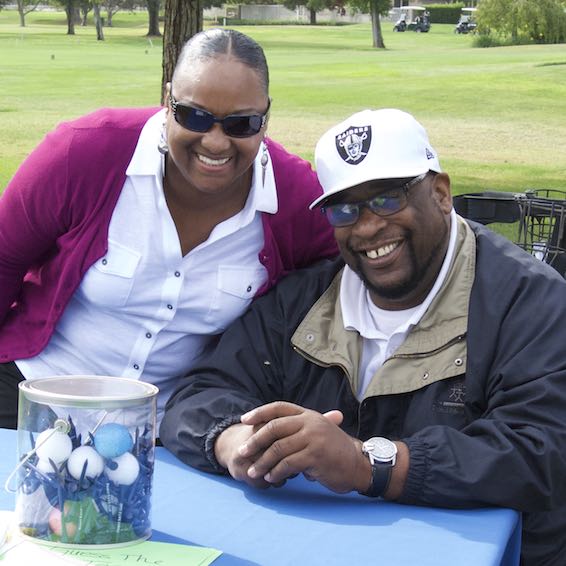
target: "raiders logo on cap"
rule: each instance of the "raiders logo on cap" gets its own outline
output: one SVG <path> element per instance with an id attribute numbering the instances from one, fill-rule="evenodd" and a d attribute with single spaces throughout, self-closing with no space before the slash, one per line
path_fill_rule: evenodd
<path id="1" fill-rule="evenodd" d="M 335 137 L 336 148 L 341 158 L 346 162 L 350 164 L 356 165 L 362 162 L 368 153 L 371 143 L 371 126 L 367 126 L 353 127 L 351 126 Z"/>

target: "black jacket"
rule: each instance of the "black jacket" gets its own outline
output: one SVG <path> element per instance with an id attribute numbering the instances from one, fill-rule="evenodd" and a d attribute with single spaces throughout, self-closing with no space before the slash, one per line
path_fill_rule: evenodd
<path id="1" fill-rule="evenodd" d="M 246 314 L 225 332 L 216 349 L 193 370 L 169 402 L 159 433 L 163 444 L 185 462 L 202 470 L 222 472 L 213 458 L 215 436 L 253 407 L 276 400 L 286 400 L 322 412 L 338 408 L 346 415 L 342 428 L 362 440 L 376 435 L 406 441 L 410 451 L 410 469 L 401 503 L 456 508 L 496 505 L 523 511 L 522 563 L 531 566 L 566 565 L 566 317 L 566 282 L 555 271 L 489 230 L 471 223 L 476 236 L 473 259 L 474 271 L 468 292 L 469 308 L 465 315 L 465 333 L 446 338 L 446 348 L 457 348 L 453 357 L 459 369 L 447 368 L 445 377 L 426 376 L 422 385 L 402 393 L 371 395 L 359 402 L 353 392 L 347 366 L 327 363 L 305 353 L 297 342 L 317 342 L 317 335 L 296 332 L 321 295 L 330 293 L 333 282 L 343 266 L 341 260 L 327 261 L 287 277 L 268 295 L 256 301 Z M 321 339 L 333 329 L 320 328 Z M 321 327 L 329 324 L 322 316 Z M 418 364 L 424 355 L 415 355 Z"/>

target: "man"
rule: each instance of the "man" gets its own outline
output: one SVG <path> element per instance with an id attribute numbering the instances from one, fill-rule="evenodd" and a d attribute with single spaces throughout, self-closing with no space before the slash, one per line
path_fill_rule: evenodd
<path id="1" fill-rule="evenodd" d="M 186 463 L 207 471 L 225 473 L 259 488 L 279 484 L 299 472 L 337 492 L 357 492 L 410 504 L 463 508 L 491 505 L 515 508 L 524 512 L 522 560 L 525 565 L 564 564 L 566 557 L 566 357 L 564 347 L 566 315 L 566 282 L 555 271 L 490 230 L 459 218 L 452 209 L 450 183 L 422 126 L 403 111 L 386 109 L 357 113 L 324 134 L 316 146 L 316 168 L 325 193 L 310 206 L 321 208 L 334 228 L 342 257 L 289 276 L 273 292 L 255 302 L 244 316 L 225 332 L 216 349 L 186 378 L 184 386 L 170 399 L 160 433 L 162 442 Z M 356 134 L 363 146 L 349 153 L 347 140 Z"/>

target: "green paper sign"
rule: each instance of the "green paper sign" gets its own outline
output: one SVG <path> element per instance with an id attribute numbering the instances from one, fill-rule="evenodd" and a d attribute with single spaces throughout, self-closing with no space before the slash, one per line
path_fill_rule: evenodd
<path id="1" fill-rule="evenodd" d="M 21 540 L 16 544 L 9 547 L 0 561 L 1 566 L 5 566 L 29 564 L 40 564 L 47 566 L 56 564 L 62 566 L 66 565 L 89 566 L 126 566 L 130 565 L 145 566 L 207 566 L 220 556 L 221 552 L 215 549 L 177 544 L 146 541 L 141 543 L 118 548 L 100 549 L 63 548 L 59 546 L 47 544 L 40 544 L 26 540 Z"/>

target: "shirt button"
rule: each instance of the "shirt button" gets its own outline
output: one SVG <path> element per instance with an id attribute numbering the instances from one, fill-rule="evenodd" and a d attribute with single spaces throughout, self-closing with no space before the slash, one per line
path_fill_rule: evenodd
<path id="1" fill-rule="evenodd" d="M 252 288 L 252 287 L 253 286 L 249 285 L 246 290 L 247 290 L 248 293 L 251 292 Z"/>
<path id="2" fill-rule="evenodd" d="M 174 273 L 175 277 L 180 277 L 181 273 L 179 271 L 175 271 Z"/>
<path id="3" fill-rule="evenodd" d="M 169 304 L 167 304 L 167 308 L 170 310 L 174 309 L 173 308 L 173 305 Z"/>
<path id="4" fill-rule="evenodd" d="M 104 259 L 103 258 L 101 262 L 103 265 L 107 265 L 108 262 L 106 258 L 105 258 Z"/>
<path id="5" fill-rule="evenodd" d="M 150 339 L 152 336 L 153 335 L 149 332 L 147 332 L 145 336 L 146 336 L 146 338 Z"/>
<path id="6" fill-rule="evenodd" d="M 139 366 L 138 364 L 134 364 L 133 366 L 135 370 L 139 370 Z"/>

